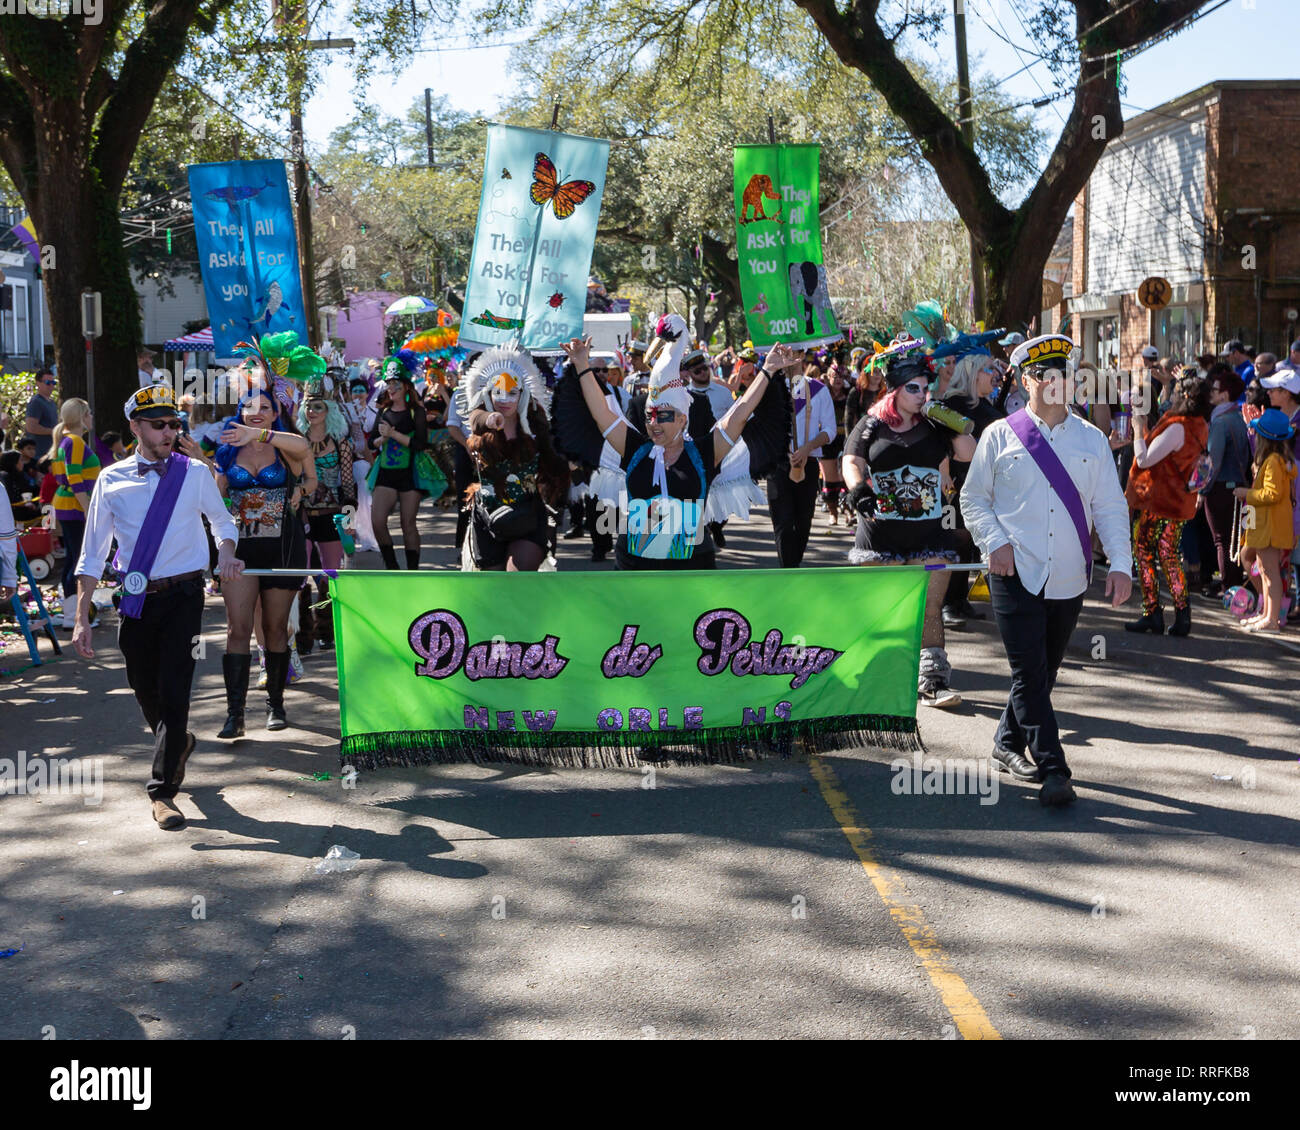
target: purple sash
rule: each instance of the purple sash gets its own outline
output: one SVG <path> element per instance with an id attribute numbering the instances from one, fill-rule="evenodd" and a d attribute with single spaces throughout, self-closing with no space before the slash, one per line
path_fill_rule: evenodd
<path id="1" fill-rule="evenodd" d="M 1068 472 L 1048 442 L 1044 440 L 1038 428 L 1025 409 L 1007 416 L 1007 423 L 1030 455 L 1064 505 L 1074 524 L 1084 556 L 1086 575 L 1090 583 L 1093 561 L 1090 530 L 1080 494 Z"/>
<path id="2" fill-rule="evenodd" d="M 119 608 L 120 615 L 131 618 L 141 618 L 149 574 L 157 555 L 188 471 L 189 458 L 173 451 L 158 485 L 140 530 L 123 583 L 123 595 Z"/>

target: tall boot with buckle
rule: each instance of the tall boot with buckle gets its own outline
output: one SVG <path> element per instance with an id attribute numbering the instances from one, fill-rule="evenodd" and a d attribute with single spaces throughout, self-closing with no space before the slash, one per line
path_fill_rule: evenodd
<path id="1" fill-rule="evenodd" d="M 228 713 L 224 726 L 218 733 L 218 738 L 231 739 L 245 735 L 244 716 L 251 661 L 251 654 L 227 653 L 222 657 L 223 675 L 225 683 Z"/>
<path id="2" fill-rule="evenodd" d="M 268 650 L 266 654 L 267 682 L 267 705 L 268 709 L 266 727 L 269 732 L 288 728 L 283 702 L 284 689 L 288 672 L 290 659 L 288 650 L 274 652 Z"/>

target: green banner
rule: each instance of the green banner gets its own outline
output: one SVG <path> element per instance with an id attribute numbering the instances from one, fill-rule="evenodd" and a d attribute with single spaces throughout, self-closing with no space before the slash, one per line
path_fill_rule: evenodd
<path id="1" fill-rule="evenodd" d="M 755 346 L 766 347 L 780 341 L 800 348 L 838 340 L 842 336 L 831 304 L 826 271 L 822 264 L 819 197 L 819 145 L 745 145 L 734 149 L 734 186 L 738 267 L 747 325 Z"/>
<path id="2" fill-rule="evenodd" d="M 832 568 L 805 575 L 779 570 L 678 573 L 462 573 L 342 572 L 331 582 L 339 679 L 343 761 L 361 768 L 465 760 L 589 766 L 736 761 L 789 752 L 795 738 L 820 750 L 883 744 L 895 749 L 918 749 L 915 715 L 917 675 L 927 576 L 922 569 Z"/>

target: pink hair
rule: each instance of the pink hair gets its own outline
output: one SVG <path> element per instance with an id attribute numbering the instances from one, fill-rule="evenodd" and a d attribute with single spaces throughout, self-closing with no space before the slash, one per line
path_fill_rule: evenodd
<path id="1" fill-rule="evenodd" d="M 891 427 L 896 427 L 902 424 L 902 418 L 897 409 L 896 404 L 897 388 L 889 391 L 868 408 L 868 414 L 878 418 Z"/>

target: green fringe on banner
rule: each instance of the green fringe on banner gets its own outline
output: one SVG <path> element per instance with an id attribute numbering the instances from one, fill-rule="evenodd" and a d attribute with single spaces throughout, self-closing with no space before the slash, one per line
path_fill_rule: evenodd
<path id="1" fill-rule="evenodd" d="M 801 757 L 813 752 L 835 752 L 867 747 L 903 752 L 924 751 L 915 718 L 862 714 L 689 731 L 624 731 L 510 732 L 474 730 L 456 731 L 442 730 L 375 732 L 346 736 L 341 743 L 341 763 L 363 770 L 448 763 L 483 763 L 504 762 L 538 766 L 584 768 L 635 768 L 643 765 L 680 766 L 738 763 L 776 757 Z"/>

